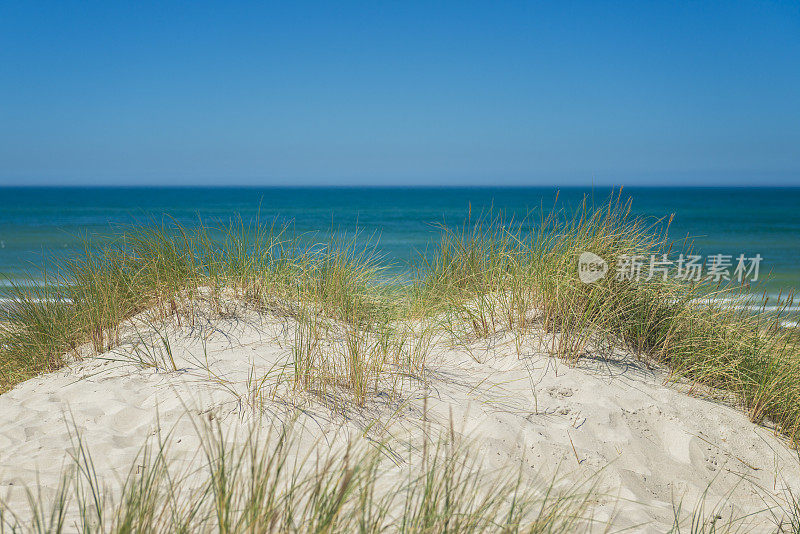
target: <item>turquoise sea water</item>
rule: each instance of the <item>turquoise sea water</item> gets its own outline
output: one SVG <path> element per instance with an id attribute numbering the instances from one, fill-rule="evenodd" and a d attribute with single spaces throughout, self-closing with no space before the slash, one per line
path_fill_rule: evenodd
<path id="1" fill-rule="evenodd" d="M 82 236 L 107 236 L 121 230 L 119 226 L 168 214 L 183 224 L 192 225 L 201 217 L 208 225 L 224 224 L 238 214 L 246 221 L 259 216 L 261 220 L 292 224 L 297 232 L 318 232 L 362 230 L 363 235 L 374 235 L 379 247 L 396 271 L 401 272 L 438 237 L 437 223 L 462 224 L 471 208 L 473 217 L 492 208 L 521 219 L 532 210 L 551 209 L 558 193 L 558 206 L 568 209 L 578 206 L 585 195 L 599 206 L 613 193 L 609 188 L 547 188 L 120 188 L 0 188 L 0 274 L 6 280 L 19 280 L 29 275 L 40 276 L 43 264 L 57 255 L 76 253 L 81 247 Z M 700 254 L 762 255 L 759 289 L 775 294 L 800 288 L 800 188 L 624 188 L 623 198 L 631 198 L 634 215 L 660 218 L 675 214 L 669 235 L 676 240 L 691 236 L 696 250 Z"/>

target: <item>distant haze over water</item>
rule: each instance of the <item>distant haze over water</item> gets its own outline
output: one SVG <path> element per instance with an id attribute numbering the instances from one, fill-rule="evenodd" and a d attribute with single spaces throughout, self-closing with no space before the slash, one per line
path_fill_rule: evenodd
<path id="1" fill-rule="evenodd" d="M 533 210 L 529 224 L 535 224 L 541 210 L 550 211 L 558 195 L 558 207 L 568 210 L 578 207 L 585 195 L 599 207 L 613 194 L 611 188 L 536 188 L 0 188 L 0 272 L 5 279 L 18 280 L 28 273 L 39 278 L 43 263 L 59 254 L 74 254 L 82 248 L 81 236 L 94 236 L 96 245 L 102 246 L 102 237 L 120 231 L 120 226 L 169 215 L 182 224 L 192 226 L 200 217 L 208 225 L 223 225 L 239 214 L 247 223 L 258 216 L 263 223 L 292 224 L 296 232 L 319 232 L 322 240 L 332 230 L 352 232 L 358 227 L 364 236 L 373 236 L 392 267 L 399 274 L 434 242 L 440 234 L 436 224 L 462 225 L 471 209 L 473 219 L 492 208 L 520 220 Z M 622 193 L 623 200 L 632 199 L 632 214 L 655 218 L 674 216 L 669 236 L 676 240 L 691 237 L 698 254 L 762 255 L 760 288 L 771 294 L 800 288 L 800 188 L 625 188 Z"/>

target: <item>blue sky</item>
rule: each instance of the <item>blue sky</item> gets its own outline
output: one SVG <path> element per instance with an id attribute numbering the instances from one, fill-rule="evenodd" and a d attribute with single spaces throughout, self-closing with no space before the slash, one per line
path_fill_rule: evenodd
<path id="1" fill-rule="evenodd" d="M 655 185 L 800 185 L 800 2 L 395 2 L 334 3 L 154 2 L 41 2 L 4 0 L 0 12 L 0 184 L 351 185 L 585 185 L 594 184 Z"/>

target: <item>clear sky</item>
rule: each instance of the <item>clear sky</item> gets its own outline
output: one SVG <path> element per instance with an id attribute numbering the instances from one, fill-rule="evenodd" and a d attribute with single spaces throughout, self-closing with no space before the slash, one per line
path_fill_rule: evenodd
<path id="1" fill-rule="evenodd" d="M 800 2 L 648 2 L 344 2 L 306 3 L 53 1 L 0 1 L 0 184 L 371 185 L 463 184 L 468 185 L 664 185 L 800 185 Z"/>

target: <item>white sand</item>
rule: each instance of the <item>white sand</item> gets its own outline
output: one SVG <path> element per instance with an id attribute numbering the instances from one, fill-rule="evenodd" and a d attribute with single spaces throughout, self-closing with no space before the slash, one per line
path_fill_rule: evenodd
<path id="1" fill-rule="evenodd" d="M 774 531 L 773 513 L 763 510 L 784 501 L 786 488 L 800 489 L 797 454 L 770 430 L 751 423 L 743 413 L 721 403 L 687 395 L 681 388 L 664 384 L 665 374 L 627 356 L 582 360 L 572 367 L 526 345 L 519 357 L 511 341 L 500 337 L 459 348 L 439 345 L 429 359 L 425 382 L 406 383 L 399 400 L 380 393 L 363 408 L 336 409 L 308 395 L 294 394 L 279 376 L 281 367 L 289 362 L 292 324 L 248 313 L 237 319 L 214 319 L 201 328 L 170 327 L 169 336 L 180 372 L 157 371 L 122 361 L 133 350 L 126 343 L 102 358 L 88 358 L 60 371 L 27 381 L 0 396 L 0 493 L 17 513 L 25 510 L 24 486 L 52 493 L 72 445 L 69 429 L 73 422 L 90 448 L 99 477 L 110 484 L 125 477 L 146 439 L 160 426 L 173 431 L 172 457 L 189 459 L 197 455 L 197 434 L 187 413 L 216 418 L 227 428 L 245 427 L 255 415 L 269 419 L 287 415 L 290 405 L 303 405 L 307 442 L 326 448 L 366 433 L 372 439 L 384 439 L 401 456 L 421 438 L 423 407 L 433 431 L 448 429 L 451 414 L 456 429 L 469 439 L 486 467 L 510 471 L 522 466 L 527 475 L 546 484 L 557 469 L 566 480 L 600 480 L 606 497 L 598 502 L 594 515 L 600 519 L 612 517 L 615 527 L 638 525 L 635 531 L 664 531 L 673 524 L 673 504 L 683 501 L 683 514 L 690 514 L 705 496 L 706 514 L 716 506 L 725 519 L 763 511 L 747 520 L 750 531 Z M 269 373 L 266 390 L 276 396 L 257 401 L 249 391 L 248 376 Z"/>

